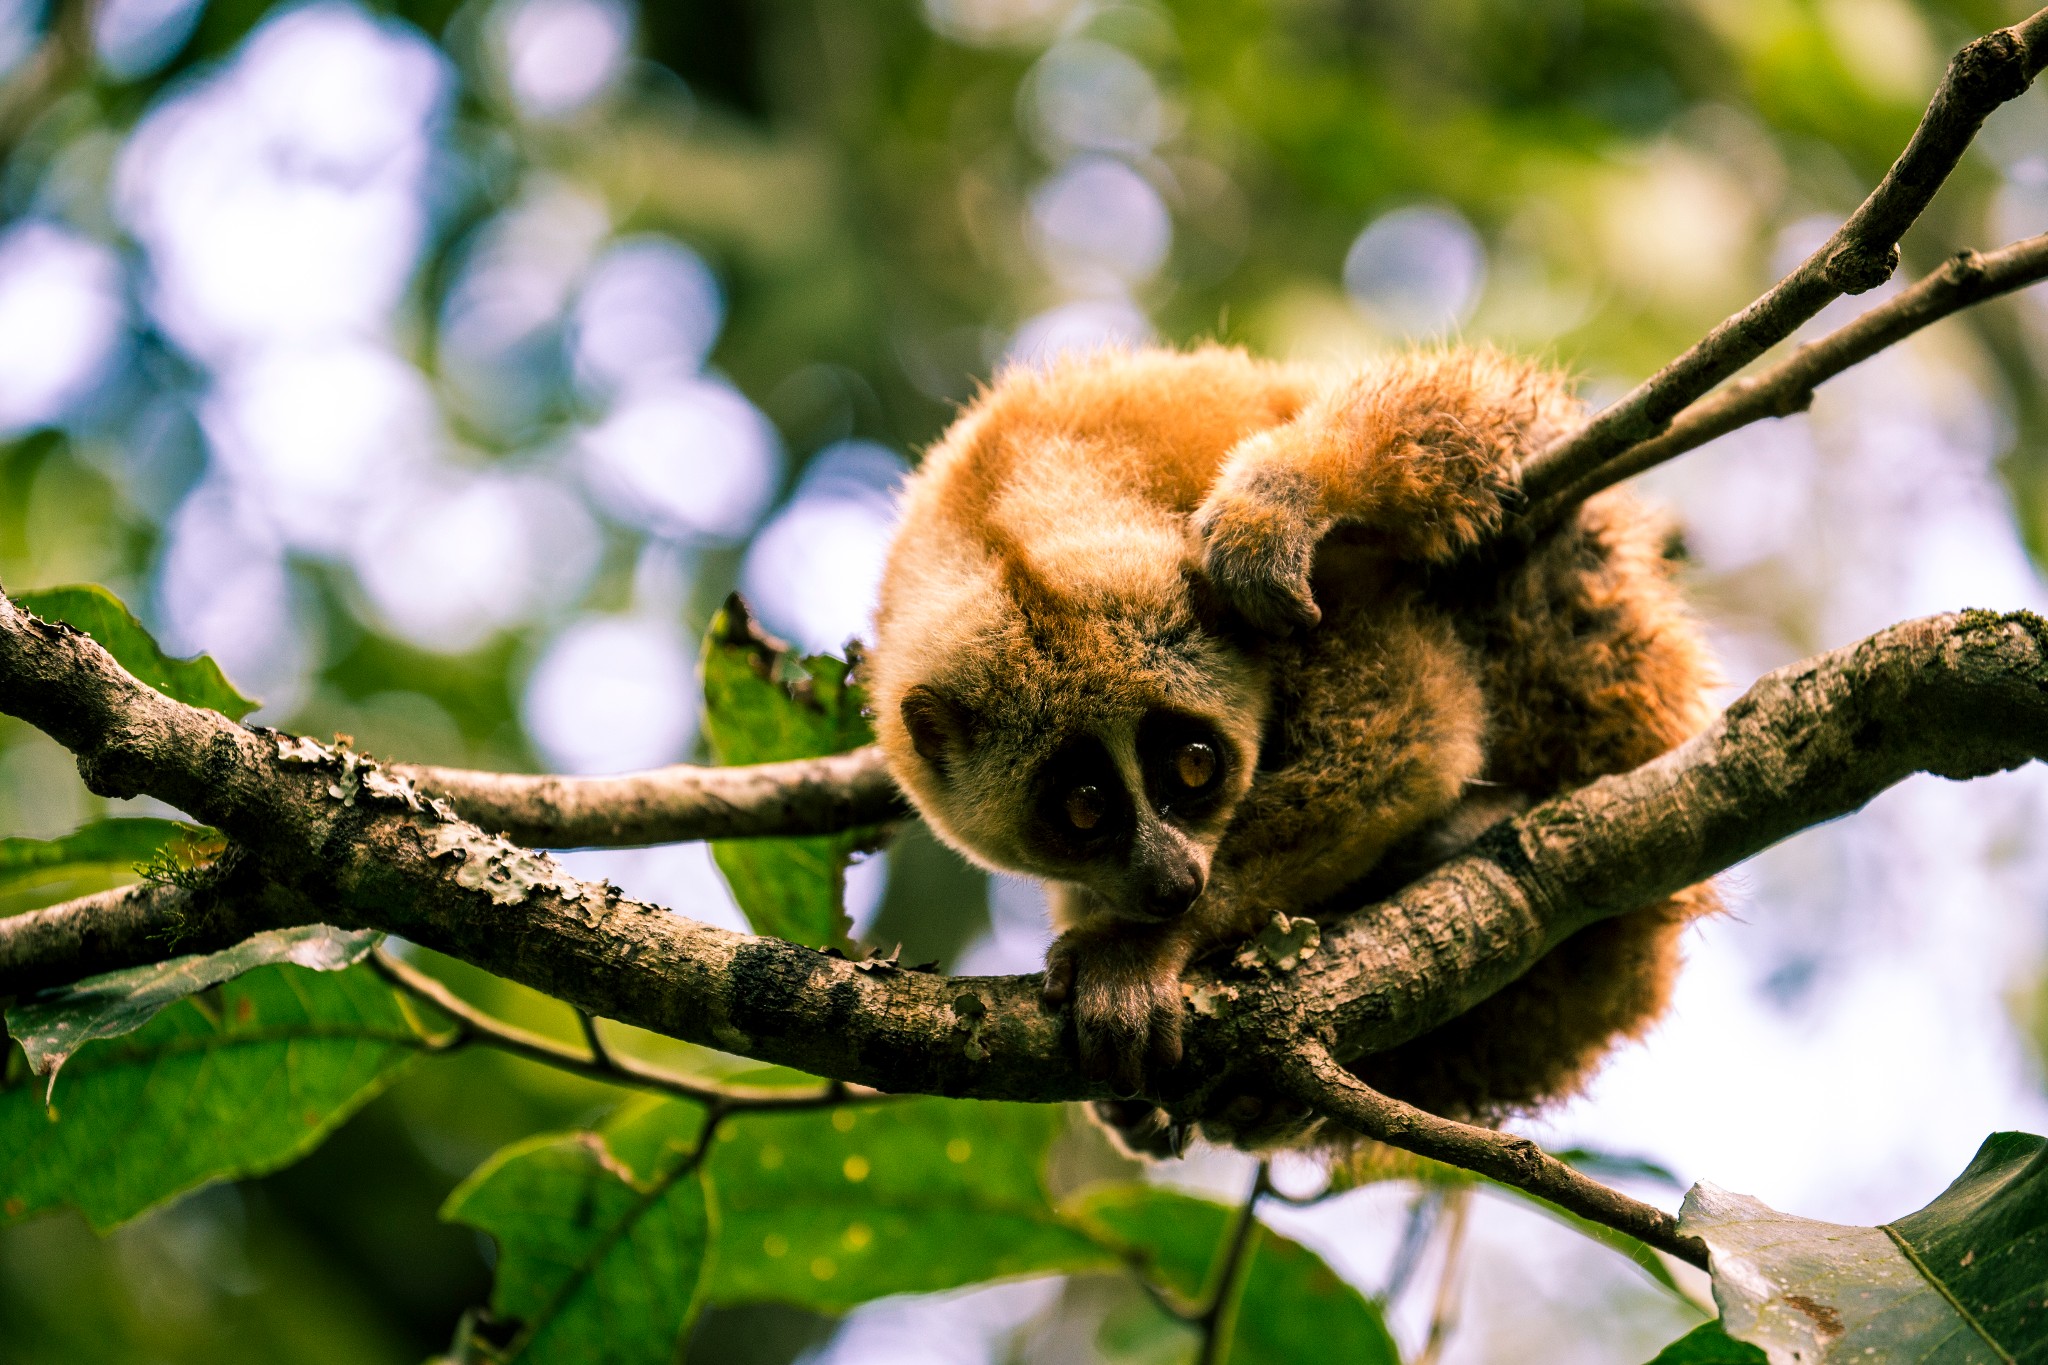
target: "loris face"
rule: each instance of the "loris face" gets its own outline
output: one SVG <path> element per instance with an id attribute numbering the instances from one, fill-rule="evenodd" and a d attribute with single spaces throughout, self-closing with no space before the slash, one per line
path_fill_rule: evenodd
<path id="1" fill-rule="evenodd" d="M 1139 922 L 1170 919 L 1188 910 L 1204 891 L 1216 848 L 1254 774 L 1266 693 L 1258 668 L 1232 646 L 1181 621 L 1171 625 L 1098 619 L 1090 624 L 1006 630 L 965 640 L 937 676 L 908 688 L 882 726 L 886 744 L 895 729 L 917 755 L 911 773 L 918 803 L 949 840 L 985 865 L 1085 887 L 1095 909 Z"/>

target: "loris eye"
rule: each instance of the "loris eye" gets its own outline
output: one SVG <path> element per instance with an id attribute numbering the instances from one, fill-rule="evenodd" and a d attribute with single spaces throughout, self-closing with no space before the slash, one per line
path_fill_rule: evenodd
<path id="1" fill-rule="evenodd" d="M 1183 744 L 1175 751 L 1172 761 L 1174 775 L 1182 786 L 1191 791 L 1202 789 L 1215 777 L 1218 765 L 1216 752 L 1211 745 L 1200 741 Z"/>
<path id="2" fill-rule="evenodd" d="M 1090 784 L 1073 787 L 1065 797 L 1064 810 L 1068 823 L 1077 831 L 1091 831 L 1101 824 L 1107 813 L 1108 803 L 1104 792 L 1097 786 Z"/>

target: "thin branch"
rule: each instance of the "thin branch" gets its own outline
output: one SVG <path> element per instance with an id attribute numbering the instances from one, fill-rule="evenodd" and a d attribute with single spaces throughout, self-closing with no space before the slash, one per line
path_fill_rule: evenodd
<path id="1" fill-rule="evenodd" d="M 596 1062 L 608 1066 L 613 1065 L 613 1058 L 600 1033 L 596 1016 L 580 1008 L 571 1007 L 592 1058 Z"/>
<path id="2" fill-rule="evenodd" d="M 1428 1243 L 1431 1239 L 1444 1205 L 1445 1192 L 1440 1186 L 1419 1187 L 1411 1199 L 1401 1239 L 1390 1265 L 1386 1283 L 1378 1296 L 1381 1304 L 1391 1304 L 1401 1297 L 1419 1266 Z"/>
<path id="3" fill-rule="evenodd" d="M 1309 1043 L 1288 1060 L 1281 1082 L 1289 1095 L 1359 1134 L 1491 1178 L 1539 1196 L 1592 1221 L 1622 1231 L 1703 1269 L 1707 1266 L 1707 1248 L 1698 1238 L 1680 1234 L 1675 1216 L 1598 1183 L 1549 1156 L 1528 1138 L 1440 1118 L 1377 1092 L 1335 1062 L 1319 1044 Z"/>
<path id="4" fill-rule="evenodd" d="M 1264 1159 L 1258 1163 L 1252 1186 L 1235 1216 L 1226 1235 L 1223 1258 L 1215 1273 L 1216 1278 L 1195 1324 L 1202 1335 L 1196 1365 L 1223 1365 L 1227 1361 L 1234 1327 L 1234 1322 L 1257 1225 L 1256 1212 L 1260 1198 L 1270 1192 L 1269 1165 Z"/>
<path id="5" fill-rule="evenodd" d="M 457 1031 L 447 1048 L 479 1044 L 587 1078 L 673 1095 L 710 1106 L 718 1114 L 767 1109 L 812 1109 L 882 1098 L 880 1092 L 834 1080 L 813 1090 L 728 1086 L 668 1071 L 605 1049 L 595 1038 L 590 1015 L 577 1011 L 592 1047 L 587 1054 L 547 1037 L 504 1022 L 470 1004 L 437 979 L 407 963 L 381 945 L 372 951 L 371 964 L 387 981 L 456 1020 Z"/>
<path id="6" fill-rule="evenodd" d="M 1463 1286 L 1463 1256 L 1471 1209 L 1472 1189 L 1467 1186 L 1446 1193 L 1444 1214 L 1445 1242 L 1444 1263 L 1439 1276 L 1427 1338 L 1413 1365 L 1436 1365 L 1457 1325 Z"/>
<path id="7" fill-rule="evenodd" d="M 1907 289 L 1822 338 L 1806 344 L 1760 372 L 1735 381 L 1685 410 L 1662 434 L 1622 451 L 1567 489 L 1530 508 L 1524 518 L 1532 528 L 1550 524 L 1568 508 L 1614 484 L 1763 418 L 1787 416 L 1808 409 L 1817 386 L 1933 323 L 1981 301 L 2009 293 L 2048 278 L 2048 233 L 1985 254 L 1963 251 Z M 1540 497 L 1541 482 L 1523 491 Z"/>
<path id="8" fill-rule="evenodd" d="M 1839 229 L 1791 273 L 1579 430 L 1533 457 L 1522 468 L 1524 486 L 1539 501 L 1573 485 L 1628 448 L 1659 435 L 1682 410 L 1789 335 L 1837 296 L 1868 291 L 1887 280 L 1898 265 L 1897 243 L 1951 173 L 1986 118 L 1997 107 L 2023 93 L 2048 58 L 2048 9 L 2017 24 L 1975 39 L 1957 52 L 1909 143 L 1878 186 Z"/>
<path id="9" fill-rule="evenodd" d="M 833 833 L 902 819 L 910 813 L 884 766 L 880 751 L 872 746 L 848 753 L 820 758 L 722 768 L 682 765 L 610 777 L 508 774 L 409 764 L 392 764 L 385 770 L 412 783 L 420 792 L 444 798 L 464 819 L 530 847 L 632 847 L 697 840 Z"/>

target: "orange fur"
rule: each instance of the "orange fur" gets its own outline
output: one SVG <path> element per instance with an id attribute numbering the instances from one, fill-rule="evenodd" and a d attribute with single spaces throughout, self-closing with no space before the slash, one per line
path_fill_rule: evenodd
<path id="1" fill-rule="evenodd" d="M 1278 364 L 1212 345 L 1192 352 L 1108 353 L 1005 374 L 962 416 L 913 478 L 885 577 L 871 675 L 879 735 L 896 778 L 939 835 L 984 865 L 1039 875 L 1051 883 L 1061 935 L 1048 962 L 1048 999 L 1072 1002 L 1085 1064 L 1129 1090 L 1178 1058 L 1182 969 L 1261 927 L 1276 909 L 1299 912 L 1420 848 L 1442 854 L 1513 808 L 1661 753 L 1700 726 L 1709 665 L 1697 629 L 1667 578 L 1661 527 L 1622 494 L 1602 496 L 1528 554 L 1479 579 L 1453 565 L 1502 523 L 1519 460 L 1581 420 L 1561 375 L 1487 350 L 1419 351 L 1344 369 Z M 1569 939 L 1521 980 L 1458 1020 L 1357 1067 L 1373 1084 L 1442 1112 L 1484 1119 L 1571 1093 L 1617 1038 L 1638 1035 L 1665 1005 L 1681 925 L 1711 902 L 1699 888 Z M 1170 762 L 1192 744 L 1217 760 L 1204 795 L 1172 787 Z M 1074 800 L 1107 800 L 1111 825 L 1068 828 Z"/>

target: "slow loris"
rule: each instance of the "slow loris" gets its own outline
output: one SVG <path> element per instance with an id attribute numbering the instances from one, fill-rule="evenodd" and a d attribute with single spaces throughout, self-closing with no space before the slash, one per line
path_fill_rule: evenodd
<path id="1" fill-rule="evenodd" d="M 1664 527 L 1623 494 L 1607 493 L 1483 580 L 1445 569 L 1497 529 L 1514 499 L 1517 461 L 1576 426 L 1583 414 L 1558 372 L 1485 350 L 1427 350 L 1330 367 L 1276 363 L 1215 345 L 1192 351 L 1107 352 L 1006 373 L 961 415 L 911 480 L 885 576 L 870 675 L 880 737 L 895 777 L 937 834 L 980 864 L 1046 879 L 1060 933 L 1046 963 L 1045 1000 L 1072 1006 L 1084 1065 L 1128 1094 L 1180 1058 L 1181 974 L 1189 964 L 1425 848 L 1445 851 L 1532 800 L 1647 761 L 1701 726 L 1710 667 L 1700 633 L 1668 578 Z M 1702 887 L 1572 937 L 1511 987 L 1424 1037 L 1356 1064 L 1369 1084 L 1440 1113 L 1486 1119 L 1569 1094 L 1617 1039 L 1641 1032 L 1667 1002 L 1682 924 L 1712 903 Z"/>

